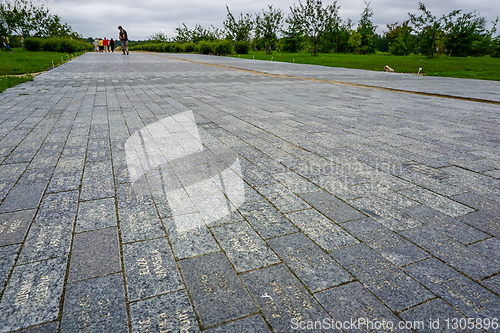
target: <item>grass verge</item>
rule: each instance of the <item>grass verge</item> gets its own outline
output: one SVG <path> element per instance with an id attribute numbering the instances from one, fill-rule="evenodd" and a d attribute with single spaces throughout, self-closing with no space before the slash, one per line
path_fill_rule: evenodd
<path id="1" fill-rule="evenodd" d="M 33 80 L 32 76 L 28 74 L 29 75 L 21 76 L 1 76 L 0 79 L 0 93 L 11 87 L 12 87 L 18 84 Z"/>
<path id="2" fill-rule="evenodd" d="M 319 65 L 333 67 L 349 68 L 382 71 L 385 65 L 389 66 L 399 73 L 417 73 L 421 67 L 421 73 L 428 76 L 434 76 L 475 79 L 492 80 L 500 81 L 500 58 L 480 57 L 463 57 L 465 58 L 441 56 L 437 58 L 429 59 L 427 57 L 418 55 L 402 56 L 392 56 L 385 53 L 379 53 L 368 55 L 340 54 L 320 54 L 314 57 L 309 53 L 290 53 L 274 51 L 270 56 L 263 52 L 258 51 L 243 55 L 232 55 L 235 57 L 250 59 L 268 60 L 294 63 Z"/>

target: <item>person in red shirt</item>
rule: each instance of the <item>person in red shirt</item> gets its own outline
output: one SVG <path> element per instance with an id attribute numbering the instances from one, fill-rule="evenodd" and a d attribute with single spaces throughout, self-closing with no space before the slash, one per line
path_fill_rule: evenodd
<path id="1" fill-rule="evenodd" d="M 104 52 L 107 52 L 105 51 L 109 52 L 109 42 L 105 36 L 103 42 Z"/>

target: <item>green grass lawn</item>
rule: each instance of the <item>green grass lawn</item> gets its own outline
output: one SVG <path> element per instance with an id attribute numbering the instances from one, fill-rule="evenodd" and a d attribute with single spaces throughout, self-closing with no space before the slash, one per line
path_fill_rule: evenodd
<path id="1" fill-rule="evenodd" d="M 9 77 L 5 75 L 15 75 L 33 73 L 45 71 L 52 67 L 52 61 L 56 66 L 62 63 L 61 56 L 65 62 L 68 60 L 67 53 L 45 52 L 35 52 L 29 51 L 19 48 L 14 48 L 12 54 L 4 50 L 0 51 L 0 92 L 2 92 L 6 89 L 20 83 L 32 80 L 32 77 Z M 69 56 L 71 59 L 71 54 Z"/>
<path id="2" fill-rule="evenodd" d="M 382 71 L 385 65 L 389 66 L 399 73 L 417 73 L 420 67 L 422 68 L 421 73 L 428 76 L 435 76 L 478 79 L 493 80 L 500 80 L 500 58 L 481 57 L 475 58 L 468 57 L 464 58 L 441 56 L 437 58 L 429 59 L 425 56 L 412 55 L 410 56 L 392 56 L 385 53 L 380 53 L 368 55 L 340 54 L 320 54 L 313 56 L 309 53 L 288 53 L 275 51 L 270 55 L 257 51 L 259 52 L 251 52 L 246 55 L 234 55 L 232 56 L 250 59 L 269 60 L 277 61 L 319 65 L 333 67 L 338 67 Z"/>

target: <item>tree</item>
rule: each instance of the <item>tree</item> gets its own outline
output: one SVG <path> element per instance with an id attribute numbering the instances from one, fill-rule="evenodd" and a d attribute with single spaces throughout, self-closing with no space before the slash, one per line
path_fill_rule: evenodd
<path id="1" fill-rule="evenodd" d="M 256 30 L 256 35 L 263 39 L 266 53 L 270 54 L 277 40 L 277 33 L 281 30 L 283 19 L 283 15 L 281 9 L 273 9 L 272 5 L 268 5 L 268 11 L 262 10 L 262 13 L 256 14 L 256 25 L 255 32 Z"/>
<path id="2" fill-rule="evenodd" d="M 254 28 L 254 22 L 251 14 L 246 14 L 240 13 L 240 17 L 236 20 L 230 11 L 228 6 L 226 4 L 227 14 L 227 19 L 223 22 L 226 34 L 226 38 L 236 41 L 249 41 L 251 38 L 251 33 Z"/>
<path id="3" fill-rule="evenodd" d="M 461 11 L 457 10 L 451 12 L 446 16 L 439 18 L 431 13 L 425 6 L 423 3 L 419 3 L 419 9 L 422 13 L 419 17 L 414 14 L 408 13 L 411 23 L 412 23 L 417 34 L 418 50 L 426 52 L 429 58 L 433 58 L 438 46 L 439 42 L 444 36 L 443 28 L 445 20 L 448 20 L 457 15 Z"/>
<path id="4" fill-rule="evenodd" d="M 212 26 L 207 29 L 202 27 L 201 25 L 197 24 L 193 30 L 191 30 L 187 27 L 185 23 L 182 23 L 182 25 L 176 28 L 177 36 L 173 38 L 174 41 L 180 43 L 197 43 L 201 41 L 213 41 L 221 39 L 223 33 L 219 29 Z"/>
<path id="5" fill-rule="evenodd" d="M 283 51 L 288 52 L 298 52 L 302 50 L 304 42 L 304 37 L 299 28 L 295 26 L 289 25 L 287 30 L 283 30 L 282 32 L 284 36 L 281 40 L 283 41 Z"/>
<path id="6" fill-rule="evenodd" d="M 411 33 L 413 29 L 409 25 L 410 20 L 408 20 L 399 25 L 398 22 L 391 24 L 386 25 L 389 31 L 383 33 L 388 43 L 390 48 L 389 50 L 391 54 L 398 55 L 405 55 L 410 53 L 412 49 L 413 43 L 413 37 Z"/>
<path id="7" fill-rule="evenodd" d="M 158 32 L 153 34 L 148 37 L 148 42 L 157 43 L 164 43 L 169 41 L 169 40 L 166 34 L 165 34 L 161 31 Z"/>
<path id="8" fill-rule="evenodd" d="M 496 22 L 494 22 L 494 26 L 491 32 L 486 29 L 486 18 L 480 15 L 476 12 L 470 12 L 458 16 L 455 20 L 449 19 L 445 20 L 445 26 L 446 36 L 444 42 L 447 53 L 451 56 L 463 57 L 468 56 L 482 56 L 487 54 L 491 45 L 493 32 L 496 28 Z"/>
<path id="9" fill-rule="evenodd" d="M 287 20 L 288 24 L 298 27 L 303 34 L 308 38 L 313 47 L 313 55 L 316 55 L 318 51 L 318 45 L 323 34 L 334 24 L 339 21 L 338 11 L 340 7 L 337 6 L 337 1 L 335 1 L 330 5 L 323 7 L 322 0 L 306 0 L 305 5 L 299 0 L 298 6 L 290 7 L 290 14 Z"/>
<path id="10" fill-rule="evenodd" d="M 42 37 L 64 37 L 81 38 L 81 36 L 72 30 L 72 28 L 66 23 L 62 23 L 59 16 L 50 14 L 49 9 L 43 6 L 35 6 L 31 1 L 25 0 L 16 0 L 15 2 L 5 1 L 0 4 L 0 23 L 4 32 L 9 35 L 16 34 L 25 37 L 33 36 Z"/>
<path id="11" fill-rule="evenodd" d="M 349 45 L 355 49 L 356 55 L 357 53 L 358 55 L 362 40 L 362 35 L 358 32 L 355 30 L 351 30 L 351 33 L 349 39 Z"/>
<path id="12" fill-rule="evenodd" d="M 340 19 L 336 21 L 331 25 L 330 25 L 323 35 L 320 42 L 320 49 L 323 52 L 331 52 L 332 50 L 336 53 L 345 52 L 349 52 L 349 44 L 350 32 L 352 28 L 352 23 L 350 19 L 349 19 L 343 23 Z"/>
<path id="13" fill-rule="evenodd" d="M 362 53 L 366 54 L 375 52 L 376 39 L 375 38 L 375 31 L 377 26 L 373 25 L 371 19 L 374 14 L 369 2 L 365 2 L 365 8 L 362 13 L 360 20 L 358 24 L 357 31 L 361 36 L 361 43 L 360 48 Z"/>

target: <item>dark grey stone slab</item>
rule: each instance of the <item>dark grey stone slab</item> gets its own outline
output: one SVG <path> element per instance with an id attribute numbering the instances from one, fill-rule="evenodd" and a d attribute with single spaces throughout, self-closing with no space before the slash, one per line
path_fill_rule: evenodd
<path id="1" fill-rule="evenodd" d="M 159 213 L 161 218 L 167 217 L 187 214 L 199 212 L 183 188 L 164 194 L 153 192 L 154 201 L 157 207 Z"/>
<path id="2" fill-rule="evenodd" d="M 87 163 L 86 162 L 84 171 L 83 176 L 84 179 L 93 178 L 101 178 L 105 177 L 112 176 L 112 165 L 111 160 L 102 160 L 104 161 L 92 162 Z"/>
<path id="3" fill-rule="evenodd" d="M 181 290 L 175 292 L 136 302 L 130 304 L 131 319 L 133 332 L 149 332 L 153 333 L 172 332 L 200 332 L 191 304 L 185 290 Z"/>
<path id="4" fill-rule="evenodd" d="M 341 223 L 362 218 L 366 216 L 365 215 L 351 207 L 346 204 L 332 195 L 325 191 L 319 191 L 321 192 L 316 192 L 304 194 L 300 195 L 301 198 L 323 214 L 332 220 L 337 223 Z"/>
<path id="5" fill-rule="evenodd" d="M 469 248 L 471 248 L 476 251 L 485 255 L 495 260 L 500 260 L 500 239 L 494 237 L 474 244 L 469 245 Z"/>
<path id="6" fill-rule="evenodd" d="M 264 239 L 283 235 L 296 232 L 297 228 L 292 224 L 278 211 L 266 201 L 258 201 L 254 202 L 246 203 L 239 207 L 240 211 L 247 220 Z"/>
<path id="7" fill-rule="evenodd" d="M 292 331 L 292 325 L 294 322 L 298 324 L 310 321 L 322 320 L 329 318 L 328 314 L 324 311 L 299 281 L 292 275 L 284 265 L 276 265 L 269 267 L 257 270 L 240 275 L 247 288 L 269 323 L 276 332 L 285 332 Z"/>
<path id="8" fill-rule="evenodd" d="M 500 275 L 496 275 L 496 276 L 490 278 L 482 281 L 481 284 L 490 290 L 498 294 L 500 294 Z"/>
<path id="9" fill-rule="evenodd" d="M 77 234 L 74 236 L 68 280 L 70 282 L 96 277 L 121 271 L 120 251 L 117 228 L 109 228 Z"/>
<path id="10" fill-rule="evenodd" d="M 476 209 L 479 210 L 485 210 L 490 211 L 493 213 L 500 214 L 500 202 L 487 199 L 474 193 L 470 193 L 460 194 L 462 195 L 453 196 L 452 199 L 456 201 Z"/>
<path id="11" fill-rule="evenodd" d="M 279 173 L 273 174 L 273 177 L 279 181 L 279 182 L 285 186 L 292 192 L 296 194 L 315 192 L 322 190 L 317 186 L 311 182 L 305 179 L 293 172 L 285 172 L 283 173 Z M 305 200 L 303 196 L 300 197 Z"/>
<path id="12" fill-rule="evenodd" d="M 115 205 L 115 198 L 108 198 L 106 199 L 82 202 L 79 205 L 76 223 L 75 232 L 80 232 L 93 230 L 116 226 L 117 226 L 117 219 Z"/>
<path id="13" fill-rule="evenodd" d="M 182 289 L 183 285 L 171 250 L 166 238 L 160 238 L 152 240 L 128 244 L 123 245 L 123 257 L 127 286 L 128 297 L 132 301 L 165 293 L 177 290 Z"/>
<path id="14" fill-rule="evenodd" d="M 276 183 L 276 180 L 270 176 L 265 172 L 259 168 L 257 167 L 244 166 L 242 169 L 243 177 L 243 179 L 247 182 L 252 186 L 260 186 L 265 185 L 272 184 Z"/>
<path id="15" fill-rule="evenodd" d="M 496 237 L 500 237 L 500 215 L 497 213 L 493 213 L 487 210 L 483 210 L 475 212 L 459 217 L 459 220 L 485 232 Z"/>
<path id="16" fill-rule="evenodd" d="M 17 332 L 22 333 L 52 333 L 57 332 L 59 326 L 59 322 L 57 321 L 58 322 L 53 322 L 36 326 L 19 331 Z"/>
<path id="17" fill-rule="evenodd" d="M 35 214 L 36 210 L 25 210 L 16 212 L 0 214 L 0 246 L 11 244 L 20 243 L 23 241 L 27 231 Z"/>
<path id="18" fill-rule="evenodd" d="M 0 314 L 1 332 L 7 332 L 55 320 L 58 316 L 59 312 L 59 304 L 63 288 L 64 278 L 67 262 L 67 257 L 59 257 L 61 258 L 52 259 L 15 267 L 5 291 L 0 306 Z"/>
<path id="19" fill-rule="evenodd" d="M 124 208 L 119 208 L 118 212 L 120 220 L 120 225 L 122 240 L 125 243 L 141 240 L 157 238 L 158 237 L 164 237 L 165 235 L 162 225 L 157 213 L 154 205 L 149 204 L 147 205 L 140 205 Z"/>
<path id="20" fill-rule="evenodd" d="M 58 192 L 71 190 L 75 190 L 79 189 L 80 184 L 82 176 L 82 170 L 75 170 L 77 171 L 72 171 L 55 173 L 52 178 L 47 189 L 48 193 Z"/>
<path id="21" fill-rule="evenodd" d="M 360 242 L 322 215 L 317 211 L 313 209 L 287 214 L 287 217 L 310 238 L 325 250 L 328 251 L 354 244 Z"/>
<path id="22" fill-rule="evenodd" d="M 130 183 L 126 183 L 124 184 L 118 184 L 116 187 L 118 206 L 120 208 L 146 204 L 152 204 L 153 202 L 151 195 L 145 192 L 141 186 L 134 186 Z"/>
<path id="23" fill-rule="evenodd" d="M 405 214 L 401 211 L 387 206 L 379 202 L 370 200 L 369 198 L 361 198 L 350 201 L 349 203 L 379 223 L 393 231 L 399 232 L 400 231 L 410 229 L 422 225 L 422 223 Z"/>
<path id="24" fill-rule="evenodd" d="M 471 318 L 493 318 L 497 317 L 500 309 L 500 297 L 493 294 L 476 283 L 436 259 L 429 259 L 406 267 L 407 273 L 424 285 L 435 294 L 445 300 L 455 308 L 465 315 Z"/>
<path id="25" fill-rule="evenodd" d="M 166 230 L 167 234 L 172 245 L 175 256 L 178 259 L 188 258 L 194 256 L 219 251 L 220 249 L 215 240 L 204 223 L 199 214 L 187 214 L 164 219 L 162 220 Z"/>
<path id="26" fill-rule="evenodd" d="M 427 206 L 423 205 L 419 205 L 405 210 L 405 213 L 439 231 L 445 233 L 452 238 L 462 243 L 467 244 L 489 237 L 487 234 L 453 218 Z"/>
<path id="27" fill-rule="evenodd" d="M 352 274 L 369 290 L 391 309 L 398 312 L 418 304 L 433 297 L 433 295 L 415 281 L 410 278 L 402 271 L 363 244 L 358 244 L 346 248 L 337 250 L 330 253 L 338 262 Z"/>
<path id="28" fill-rule="evenodd" d="M 111 157 L 110 151 L 109 147 L 105 148 L 101 148 L 97 147 L 97 148 L 87 150 L 86 157 L 86 161 L 89 162 L 101 161 L 105 160 L 109 160 Z"/>
<path id="29" fill-rule="evenodd" d="M 405 190 L 399 192 L 400 193 L 413 199 L 414 200 L 431 207 L 443 213 L 453 217 L 464 215 L 473 211 L 470 207 L 465 206 L 461 204 L 442 196 L 428 190 L 416 187 Z"/>
<path id="30" fill-rule="evenodd" d="M 323 290 L 353 280 L 352 276 L 314 243 L 302 233 L 293 234 L 268 240 L 268 243 L 278 255 L 295 274 L 299 279 L 303 283 L 313 292 Z"/>
<path id="31" fill-rule="evenodd" d="M 70 218 L 74 218 L 76 214 L 78 205 L 78 191 L 71 191 L 67 192 L 62 192 L 50 194 L 46 194 L 41 204 L 35 219 L 37 221 L 51 220 L 66 217 Z"/>
<path id="32" fill-rule="evenodd" d="M 243 193 L 244 192 L 234 193 L 234 196 L 227 192 L 224 193 L 217 190 L 212 193 L 205 195 L 190 197 L 191 200 L 197 209 L 199 213 L 207 225 L 208 226 L 214 226 L 241 221 L 243 218 L 236 208 L 226 197 L 233 198 L 235 197 L 242 201 L 244 200 Z"/>
<path id="33" fill-rule="evenodd" d="M 114 181 L 112 176 L 108 176 L 106 177 L 86 179 L 84 178 L 82 181 L 82 185 L 80 199 L 82 201 L 99 199 L 111 197 L 115 196 L 115 192 Z"/>
<path id="34" fill-rule="evenodd" d="M 24 183 L 17 183 L 11 190 L 3 202 L 0 207 L 0 213 L 20 210 L 24 210 L 33 208 L 37 208 L 42 198 L 44 192 L 47 185 L 45 184 L 34 184 L 32 185 Z"/>
<path id="35" fill-rule="evenodd" d="M 123 279 L 121 273 L 107 276 L 68 284 L 66 289 L 61 324 L 61 333 L 86 332 L 128 332 L 127 317 Z"/>
<path id="36" fill-rule="evenodd" d="M 235 319 L 257 312 L 257 309 L 250 296 L 241 283 L 231 266 L 222 252 L 219 252 L 180 261 L 179 265 L 189 293 L 193 302 L 195 310 L 200 319 L 202 326 L 207 327 L 213 326 L 223 322 Z"/>
<path id="37" fill-rule="evenodd" d="M 359 220 L 350 222 L 343 224 L 344 228 L 362 242 L 380 254 L 387 260 L 399 267 L 422 260 L 429 257 L 427 253 L 398 235 L 369 218 Z"/>
<path id="38" fill-rule="evenodd" d="M 479 280 L 494 274 L 500 272 L 500 261 L 494 261 L 468 247 L 429 227 L 424 226 L 419 228 L 406 231 L 401 234 L 427 251 L 473 279 Z"/>
<path id="39" fill-rule="evenodd" d="M 380 332 L 394 332 L 387 323 L 392 321 L 393 327 L 397 327 L 399 320 L 390 310 L 358 282 L 354 282 L 321 292 L 316 294 L 315 297 L 331 316 L 334 322 L 328 322 L 332 330 L 340 330 L 340 328 L 347 332 L 369 332 L 373 331 Z M 370 327 L 369 321 L 376 325 L 376 322 L 386 324 L 378 326 L 381 327 L 376 330 Z"/>
<path id="40" fill-rule="evenodd" d="M 21 175 L 25 170 L 28 164 L 26 163 L 21 163 L 17 164 L 12 164 L 6 165 L 4 164 L 0 165 L 0 200 L 3 200 L 17 181 Z"/>
<path id="41" fill-rule="evenodd" d="M 306 209 L 311 207 L 310 206 L 282 185 L 280 184 L 272 184 L 274 185 L 262 186 L 257 189 L 257 190 L 283 213 L 297 211 Z"/>
<path id="42" fill-rule="evenodd" d="M 73 229 L 74 219 L 65 217 L 59 219 L 44 221 L 39 221 L 32 224 L 19 258 L 18 264 L 24 264 L 30 262 L 43 260 L 67 255 L 70 249 Z"/>
<path id="43" fill-rule="evenodd" d="M 252 333 L 256 332 L 265 333 L 271 333 L 268 327 L 260 315 L 256 315 L 245 318 L 232 322 L 204 331 L 204 333 Z"/>
<path id="44" fill-rule="evenodd" d="M 229 259 L 233 264 L 237 272 L 241 272 L 281 262 L 267 245 L 248 224 L 245 220 L 242 222 L 210 228 Z"/>
<path id="45" fill-rule="evenodd" d="M 458 332 L 462 331 L 458 325 L 457 329 L 453 329 L 454 320 L 460 321 L 464 317 L 457 311 L 441 299 L 435 299 L 403 312 L 400 315 L 402 319 L 408 322 L 412 322 L 416 332 L 429 333 L 440 331 L 441 332 Z"/>
<path id="46" fill-rule="evenodd" d="M 0 288 L 4 289 L 3 288 L 4 284 L 6 281 L 15 262 L 16 257 L 19 250 L 20 245 L 9 245 L 11 246 L 0 247 Z"/>

